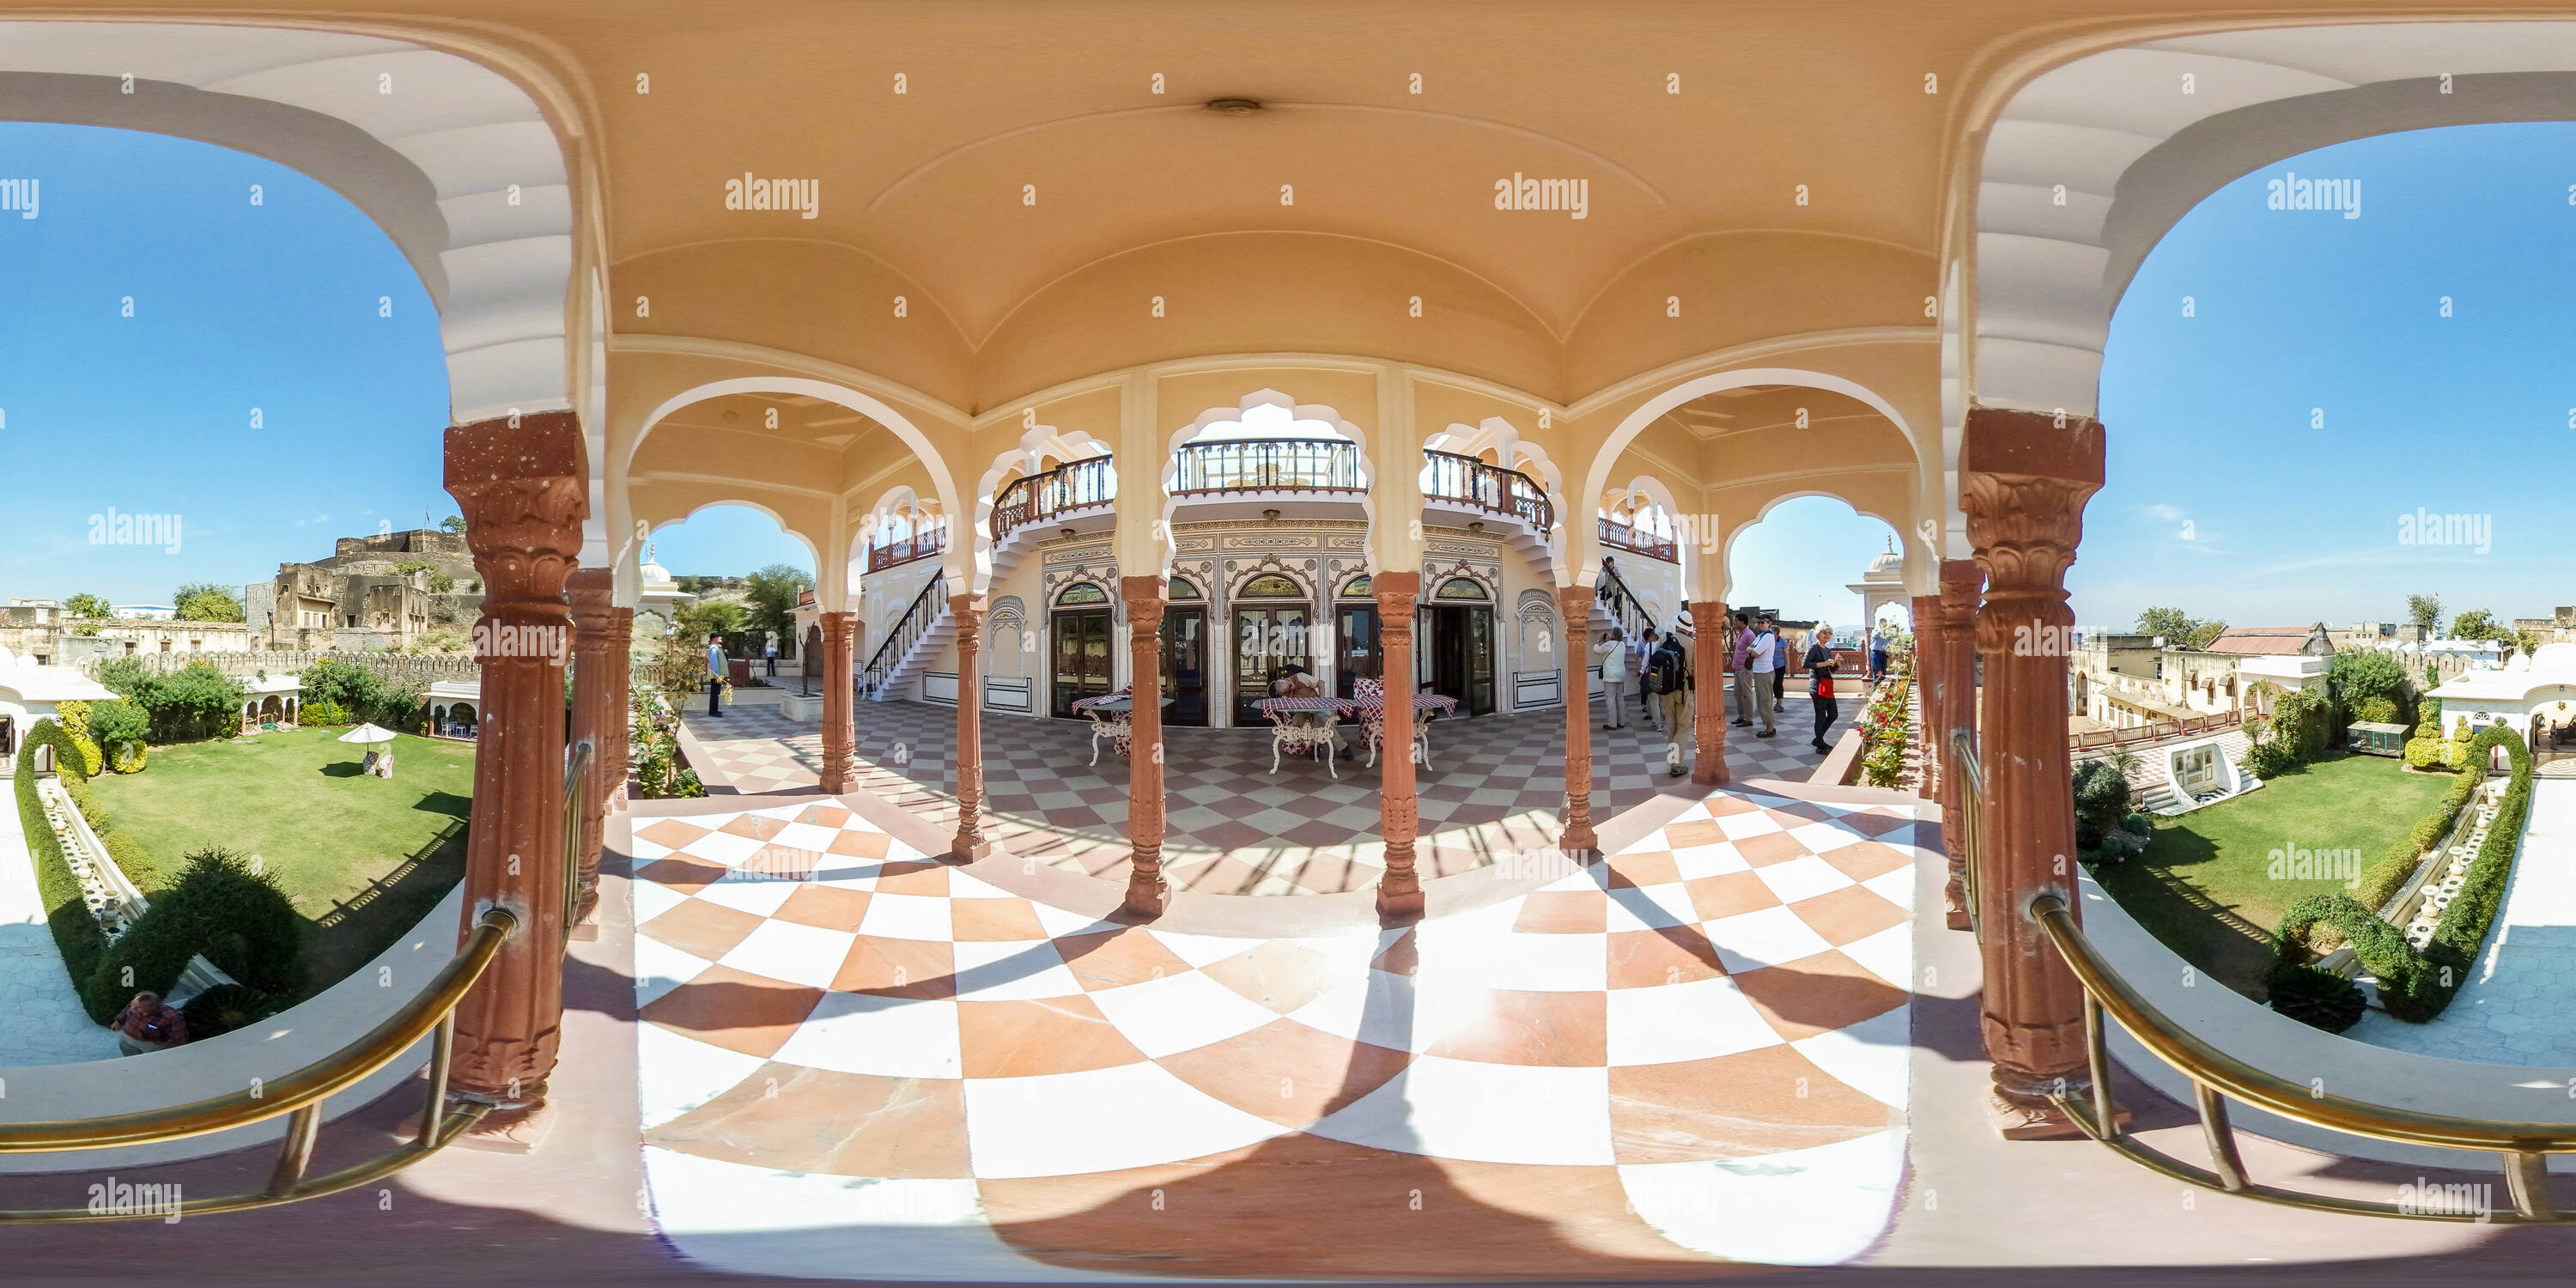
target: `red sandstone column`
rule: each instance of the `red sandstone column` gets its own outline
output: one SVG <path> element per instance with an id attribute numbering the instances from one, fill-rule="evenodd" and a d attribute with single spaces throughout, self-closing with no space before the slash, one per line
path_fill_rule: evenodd
<path id="1" fill-rule="evenodd" d="M 1726 759 L 1725 677 L 1723 673 L 1729 641 L 1728 610 L 1725 603 L 1706 601 L 1691 604 L 1694 633 L 1692 669 L 1694 678 L 1693 703 L 1696 750 L 1691 781 L 1703 785 L 1718 785 L 1731 781 Z"/>
<path id="2" fill-rule="evenodd" d="M 591 920 L 595 908 L 609 781 L 607 773 L 611 742 L 623 740 L 625 695 L 613 687 L 613 571 L 606 568 L 581 568 L 567 578 L 574 629 L 573 738 L 590 741 L 594 749 L 584 786 L 587 798 L 580 819 L 580 847 L 577 859 L 577 903 L 572 915 L 577 923 Z"/>
<path id="3" fill-rule="evenodd" d="M 2046 414 L 1979 409 L 1968 416 L 1962 464 L 1962 503 L 1976 560 L 1988 576 L 1985 600 L 1975 622 L 1976 645 L 1984 663 L 1980 753 L 1988 787 L 1980 818 L 1978 883 L 1983 935 L 1982 1025 L 1995 1088 L 1991 1109 L 2007 1139 L 2073 1136 L 2076 1129 L 2045 1100 L 2052 1088 L 2078 1095 L 2089 1086 L 2082 1015 L 2084 993 L 2042 931 L 2024 912 L 2040 891 L 2059 893 L 2075 909 L 2065 658 L 2059 649 L 2014 648 L 2015 638 L 2062 639 L 2073 625 L 2063 580 L 2080 540 L 2082 507 L 2104 481 L 2104 436 L 2098 422 L 2072 418 L 2062 426 Z"/>
<path id="4" fill-rule="evenodd" d="M 627 807 L 626 788 L 630 766 L 632 727 L 631 691 L 633 608 L 612 608 L 609 626 L 609 655 L 610 687 L 615 705 L 614 728 L 601 751 L 606 758 L 603 777 L 610 811 L 624 811 Z"/>
<path id="5" fill-rule="evenodd" d="M 1914 596 L 1909 600 L 1914 639 L 1914 690 L 1922 721 L 1923 737 L 1932 742 L 1922 758 L 1922 770 L 1918 783 L 1918 797 L 1937 800 L 1942 744 L 1946 742 L 1944 709 L 1936 703 L 1930 679 L 1938 666 L 1939 646 L 1935 633 L 1926 627 L 1937 616 L 1939 601 L 1937 594 Z M 1870 640 L 1865 634 L 1860 641 L 1865 656 Z"/>
<path id="6" fill-rule="evenodd" d="M 1382 922 L 1417 920 L 1423 913 L 1424 899 L 1416 866 L 1418 819 L 1417 782 L 1413 758 L 1415 725 L 1413 703 L 1415 691 L 1414 624 L 1422 578 L 1418 570 L 1378 573 L 1371 584 L 1378 606 L 1384 701 L 1381 765 L 1381 830 L 1385 845 L 1385 870 L 1378 889 L 1377 906 Z"/>
<path id="7" fill-rule="evenodd" d="M 1587 667 L 1589 636 L 1588 615 L 1596 592 L 1590 587 L 1576 585 L 1557 588 L 1563 634 L 1567 719 L 1564 755 L 1566 808 L 1559 849 L 1568 852 L 1585 852 L 1599 848 L 1592 821 L 1590 803 L 1592 777 Z"/>
<path id="8" fill-rule="evenodd" d="M 465 925 L 496 904 L 518 915 L 519 928 L 457 1010 L 452 1085 L 457 1096 L 497 1106 L 487 1130 L 502 1135 L 542 1105 L 560 1037 L 565 900 L 563 656 L 569 651 L 520 648 L 528 639 L 570 639 L 573 628 L 564 586 L 575 565 L 587 510 L 587 465 L 582 430 L 573 412 L 557 411 L 452 426 L 446 431 L 444 483 L 466 517 L 468 544 L 486 589 L 476 636 L 482 699 L 463 905 Z"/>
<path id="9" fill-rule="evenodd" d="M 1160 631 L 1166 607 L 1167 584 L 1161 576 L 1128 576 L 1121 579 L 1130 632 L 1132 691 L 1128 828 L 1131 842 L 1131 872 L 1123 909 L 1133 917 L 1151 920 L 1165 911 L 1168 891 L 1162 869 L 1162 845 L 1166 832 L 1160 687 L 1161 655 Z"/>
<path id="10" fill-rule="evenodd" d="M 828 794 L 839 795 L 852 789 L 854 763 L 854 687 L 846 680 L 850 672 L 856 612 L 846 611 L 820 613 L 821 667 L 824 679 L 822 726 L 823 763 L 820 786 Z"/>
<path id="11" fill-rule="evenodd" d="M 981 637 L 986 605 L 985 597 L 976 593 L 951 595 L 951 609 L 956 626 L 959 662 L 956 767 L 959 822 L 951 850 L 962 860 L 982 859 L 992 853 L 992 844 L 981 832 L 980 814 L 983 786 L 980 738 Z"/>
<path id="12" fill-rule="evenodd" d="M 1944 912 L 1947 926 L 1955 931 L 1972 929 L 1965 886 L 1967 782 L 1959 753 L 1949 738 L 1952 729 L 1974 728 L 1977 721 L 1973 628 L 1985 573 L 1974 559 L 1946 560 L 1940 566 L 1941 591 L 1930 630 L 1938 636 L 1937 665 L 1925 690 L 1939 705 L 1939 799 L 1942 810 L 1944 843 L 1949 858 Z"/>

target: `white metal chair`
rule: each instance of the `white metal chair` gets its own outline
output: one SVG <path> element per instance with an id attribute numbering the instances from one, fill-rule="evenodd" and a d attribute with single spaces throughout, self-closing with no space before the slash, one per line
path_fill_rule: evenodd
<path id="1" fill-rule="evenodd" d="M 1369 767 L 1375 767 L 1384 732 L 1384 696 L 1382 680 L 1373 678 L 1356 680 L 1354 697 L 1361 705 L 1362 728 L 1369 747 Z M 1411 756 L 1414 763 L 1426 769 L 1431 768 L 1427 723 L 1417 711 L 1413 729 L 1413 744 Z"/>
<path id="2" fill-rule="evenodd" d="M 1267 714 L 1274 725 L 1272 775 L 1278 773 L 1283 753 L 1319 750 L 1332 778 L 1339 779 L 1335 763 L 1336 735 L 1328 712 L 1322 722 L 1312 723 L 1300 718 L 1307 713 L 1287 711 L 1273 707 Z"/>

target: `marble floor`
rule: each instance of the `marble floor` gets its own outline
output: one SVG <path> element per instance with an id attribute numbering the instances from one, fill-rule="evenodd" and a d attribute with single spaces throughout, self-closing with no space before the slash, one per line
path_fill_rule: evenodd
<path id="1" fill-rule="evenodd" d="M 1167 877 L 1177 889 L 1248 895 L 1326 893 L 1372 887 L 1383 870 L 1379 822 L 1380 774 L 1361 756 L 1336 761 L 1286 759 L 1274 775 L 1267 729 L 1167 729 Z M 1562 805 L 1564 715 L 1560 710 L 1433 722 L 1430 768 L 1419 774 L 1420 868 L 1427 879 L 1553 847 Z M 1104 743 L 1095 766 L 1087 723 L 986 714 L 984 724 L 987 831 L 1010 852 L 1074 871 L 1124 878 L 1128 764 Z M 859 781 L 853 786 L 942 827 L 954 828 L 954 708 L 920 703 L 862 703 L 855 712 Z M 743 704 L 714 719 L 701 706 L 683 719 L 701 754 L 691 759 L 712 791 L 815 791 L 821 766 L 820 728 L 790 720 L 775 707 Z M 1606 713 L 1595 703 L 1593 815 L 1599 820 L 1665 792 L 1693 790 L 1667 772 L 1665 736 L 1648 728 L 1632 704 L 1623 729 L 1603 730 Z M 1824 759 L 1805 739 L 1805 698 L 1793 691 L 1776 739 L 1731 728 L 1728 749 L 1733 776 L 1805 781 Z"/>
<path id="2" fill-rule="evenodd" d="M 13 804 L 0 801 L 0 1019 L 0 1068 L 73 1063 L 116 1058 L 119 1050 L 113 1032 L 91 1021 L 77 996 L 47 924 L 47 912 L 37 886 L 32 859 Z"/>
<path id="3" fill-rule="evenodd" d="M 1690 804 L 1607 862 L 1497 888 L 1491 902 L 1417 925 L 1249 939 L 1109 923 L 1009 890 L 1018 860 L 943 866 L 832 802 L 799 801 L 635 822 L 638 1034 L 645 1167 L 655 1225 L 682 1255 L 708 1270 L 797 1276 L 1005 1281 L 1224 1276 L 1695 1278 L 1737 1262 L 1824 1265 L 1860 1256 L 1885 1229 L 1903 1169 L 1908 1057 L 1916 823 L 1910 805 L 1834 805 L 1723 791 Z"/>

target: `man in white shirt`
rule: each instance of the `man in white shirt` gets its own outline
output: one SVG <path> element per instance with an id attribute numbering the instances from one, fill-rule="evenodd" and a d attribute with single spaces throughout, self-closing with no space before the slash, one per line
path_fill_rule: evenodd
<path id="1" fill-rule="evenodd" d="M 1754 708 L 1761 718 L 1762 726 L 1754 736 L 1766 739 L 1777 735 L 1770 698 L 1775 676 L 1781 665 L 1779 639 L 1771 617 L 1764 615 L 1757 620 L 1757 631 L 1751 650 L 1749 663 L 1754 679 L 1753 689 L 1755 697 Z"/>

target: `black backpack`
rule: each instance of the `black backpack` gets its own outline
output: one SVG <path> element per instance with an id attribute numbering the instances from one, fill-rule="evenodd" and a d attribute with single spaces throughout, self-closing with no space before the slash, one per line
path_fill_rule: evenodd
<path id="1" fill-rule="evenodd" d="M 1649 662 L 1644 680 L 1645 693 L 1659 695 L 1679 691 L 1683 684 L 1683 671 L 1681 658 L 1678 649 L 1667 646 L 1658 649 Z"/>

